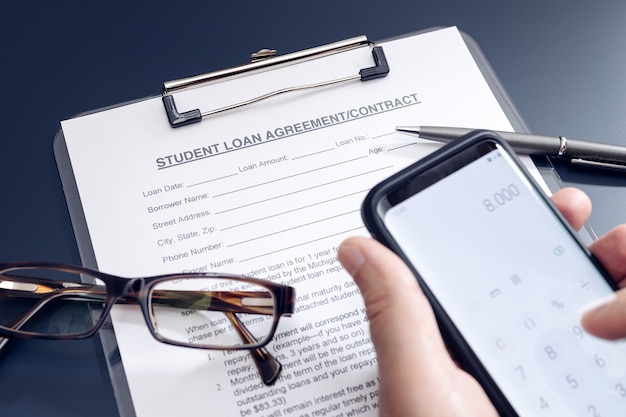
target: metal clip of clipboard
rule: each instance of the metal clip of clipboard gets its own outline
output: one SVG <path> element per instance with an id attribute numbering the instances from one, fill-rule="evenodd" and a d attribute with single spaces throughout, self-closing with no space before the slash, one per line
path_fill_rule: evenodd
<path id="1" fill-rule="evenodd" d="M 373 79 L 384 77 L 389 73 L 389 67 L 383 49 L 368 40 L 366 36 L 360 36 L 341 41 L 280 56 L 276 56 L 275 51 L 264 50 L 252 55 L 252 62 L 213 72 L 171 81 L 164 82 L 162 95 L 162 99 L 169 122 L 171 127 L 178 127 L 199 122 L 205 117 L 251 104 L 283 93 L 331 85 L 356 80 L 367 81 Z M 203 112 L 197 109 L 182 112 L 178 111 L 172 93 L 186 89 L 198 87 L 228 78 L 235 77 L 269 69 L 309 60 L 357 48 L 370 45 L 375 66 L 361 69 L 357 75 L 312 84 L 289 87 L 274 91 L 248 100 L 223 107 Z"/>

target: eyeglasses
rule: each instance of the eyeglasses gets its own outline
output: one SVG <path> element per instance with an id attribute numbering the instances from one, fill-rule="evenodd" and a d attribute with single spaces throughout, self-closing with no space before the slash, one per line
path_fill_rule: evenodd
<path id="1" fill-rule="evenodd" d="M 81 267 L 46 263 L 0 263 L 0 350 L 11 337 L 47 339 L 80 339 L 92 336 L 101 328 L 114 304 L 139 304 L 150 332 L 160 342 L 183 347 L 219 350 L 249 350 L 265 385 L 272 385 L 280 374 L 282 366 L 264 347 L 273 337 L 281 316 L 290 316 L 295 310 L 295 288 L 255 278 L 216 273 L 189 273 L 137 278 L 124 278 Z"/>

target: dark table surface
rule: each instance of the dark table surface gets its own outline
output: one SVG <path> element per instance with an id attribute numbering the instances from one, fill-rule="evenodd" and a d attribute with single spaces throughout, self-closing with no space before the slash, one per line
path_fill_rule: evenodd
<path id="1" fill-rule="evenodd" d="M 0 170 L 2 196 L 0 222 L 0 262 L 15 260 L 42 260 L 79 264 L 80 260 L 52 150 L 52 142 L 60 121 L 82 112 L 160 93 L 162 82 L 246 62 L 250 53 L 267 46 L 284 53 L 363 34 L 375 41 L 431 27 L 456 25 L 477 41 L 533 132 L 626 145 L 626 2 L 573 0 L 503 2 L 492 0 L 363 1 L 357 2 L 320 0 L 313 2 L 274 1 L 245 3 L 205 1 L 167 2 L 159 0 L 140 2 L 114 0 L 99 2 L 63 0 L 8 2 L 0 12 L 0 73 L 3 86 L 0 116 L 3 125 Z M 81 341 L 16 341 L 0 358 L 0 416 L 117 416 L 113 393 L 98 338 Z M 576 169 L 560 163 L 555 166 L 565 183 L 583 188 L 595 201 L 591 225 L 599 235 L 626 221 L 626 175 Z"/>

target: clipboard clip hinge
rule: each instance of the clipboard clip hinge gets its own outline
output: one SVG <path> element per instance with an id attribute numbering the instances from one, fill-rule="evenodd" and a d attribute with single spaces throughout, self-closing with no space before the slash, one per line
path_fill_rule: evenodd
<path id="1" fill-rule="evenodd" d="M 163 88 L 162 99 L 169 122 L 171 127 L 178 127 L 199 122 L 205 117 L 241 107 L 284 93 L 306 89 L 331 85 L 355 80 L 366 81 L 387 76 L 389 72 L 389 66 L 382 48 L 369 41 L 364 35 L 342 41 L 281 56 L 277 56 L 275 50 L 264 49 L 252 55 L 250 63 L 188 78 L 165 82 Z M 273 67 L 283 66 L 344 51 L 365 45 L 370 46 L 375 66 L 361 69 L 357 75 L 305 85 L 284 88 L 238 103 L 212 110 L 203 112 L 197 109 L 182 112 L 178 112 L 172 93 L 185 89 L 203 86 L 216 81 L 231 77 L 249 74 L 253 72 L 267 70 Z"/>
<path id="2" fill-rule="evenodd" d="M 251 54 L 251 62 L 255 62 L 277 56 L 277 50 L 264 48 L 255 53 Z"/>

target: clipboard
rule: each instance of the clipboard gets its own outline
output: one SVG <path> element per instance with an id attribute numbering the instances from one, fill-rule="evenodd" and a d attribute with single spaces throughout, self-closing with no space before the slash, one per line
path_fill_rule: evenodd
<path id="1" fill-rule="evenodd" d="M 182 131 L 195 122 L 210 123 L 211 118 L 216 117 L 221 113 L 245 106 L 254 106 L 257 101 L 267 99 L 299 89 L 326 88 L 341 88 L 335 85 L 359 81 L 363 82 L 383 77 L 394 70 L 394 61 L 387 62 L 384 49 L 362 36 L 343 41 L 279 57 L 270 51 L 261 51 L 250 63 L 216 72 L 164 83 L 161 99 L 163 103 L 162 117 L 167 120 L 173 130 Z M 362 69 L 360 73 L 353 76 L 285 89 L 270 91 L 265 95 L 217 109 L 181 108 L 176 99 L 177 92 L 213 83 L 227 81 L 237 77 L 272 70 L 279 67 L 331 54 L 341 53 L 349 49 L 367 47 L 372 49 L 372 67 Z M 54 150 L 82 263 L 89 268 L 98 268 L 96 258 L 63 131 L 61 128 L 55 136 Z M 515 131 L 530 133 L 529 129 L 479 47 L 471 37 L 461 31 L 462 38 L 488 85 Z M 132 399 L 112 326 L 107 326 L 100 334 L 119 410 L 122 417 L 130 417 L 135 415 Z M 532 160 L 550 190 L 555 191 L 562 187 L 562 182 L 548 158 L 533 156 Z M 123 106 L 131 105 L 159 97 L 154 96 L 82 114 L 77 117 Z M 426 33 L 439 28 L 434 28 L 385 40 L 385 42 Z M 595 238 L 591 229 L 585 229 L 583 240 L 590 242 Z"/>
<path id="2" fill-rule="evenodd" d="M 164 115 L 172 128 L 178 128 L 201 121 L 205 118 L 292 91 L 320 87 L 354 81 L 366 81 L 386 76 L 390 70 L 382 48 L 369 41 L 366 36 L 359 36 L 334 43 L 277 57 L 275 50 L 263 49 L 251 55 L 251 62 L 222 70 L 181 79 L 164 82 L 161 97 L 164 107 Z M 179 111 L 176 105 L 174 93 L 186 89 L 201 87 L 211 83 L 227 80 L 240 76 L 329 55 L 364 46 L 370 47 L 372 51 L 373 67 L 364 68 L 356 75 L 340 79 L 335 79 L 310 85 L 303 85 L 269 92 L 263 96 L 253 98 L 245 102 L 232 104 L 227 107 L 205 111 L 198 109 Z M 54 140 L 54 151 L 82 263 L 85 267 L 98 268 L 81 202 L 62 128 L 56 134 Z M 110 317 L 99 333 L 119 412 L 121 417 L 135 417 L 133 403 Z M 151 98 L 149 97 L 79 114 L 77 117 L 121 106 L 133 104 Z"/>

